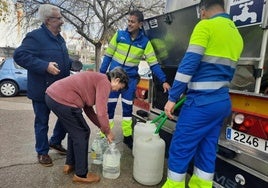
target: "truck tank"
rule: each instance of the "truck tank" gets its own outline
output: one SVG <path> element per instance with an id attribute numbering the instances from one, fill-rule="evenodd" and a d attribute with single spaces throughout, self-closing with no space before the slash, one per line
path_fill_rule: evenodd
<path id="1" fill-rule="evenodd" d="M 230 94 L 232 102 L 232 113 L 223 126 L 221 135 L 219 141 L 219 149 L 216 164 L 216 170 L 214 180 L 214 187 L 241 187 L 245 188 L 258 187 L 268 187 L 268 112 L 267 108 L 268 104 L 268 62 L 267 43 L 268 33 L 267 28 L 268 7 L 265 0 L 247 0 L 231 1 L 227 0 L 225 3 L 226 11 L 235 22 L 244 40 L 244 49 L 237 66 L 235 74 L 230 86 Z M 168 82 L 172 85 L 178 66 L 187 48 L 191 33 L 194 27 L 199 20 L 199 15 L 198 6 L 199 0 L 182 0 L 178 1 L 167 1 L 166 6 L 166 13 L 155 17 L 147 18 L 144 23 L 144 30 L 146 34 L 150 39 L 155 49 L 159 61 L 163 70 L 167 76 Z M 161 85 L 153 75 L 152 77 L 141 78 L 141 82 L 136 93 L 138 97 L 134 101 L 134 105 L 133 118 L 134 121 L 148 121 L 153 119 L 163 112 L 164 105 L 167 101 L 168 94 L 163 92 Z M 180 110 L 180 108 L 174 112 L 176 117 L 175 120 L 167 120 L 161 130 L 160 135 L 166 142 L 166 157 L 168 157 L 168 149 Z"/>

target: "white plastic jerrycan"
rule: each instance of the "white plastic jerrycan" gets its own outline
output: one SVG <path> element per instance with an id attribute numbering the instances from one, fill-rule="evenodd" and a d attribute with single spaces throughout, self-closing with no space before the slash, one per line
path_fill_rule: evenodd
<path id="1" fill-rule="evenodd" d="M 133 146 L 132 153 L 135 158 L 136 142 L 137 140 L 141 138 L 147 138 L 151 137 L 151 135 L 155 132 L 156 128 L 156 126 L 153 122 L 152 124 L 151 121 L 147 121 L 146 123 L 140 122 L 136 122 L 138 123 L 134 126 L 133 141 Z"/>
<path id="2" fill-rule="evenodd" d="M 163 177 L 164 164 L 165 156 L 165 144 L 164 140 L 160 138 L 159 134 L 151 134 L 151 138 L 142 138 L 137 140 L 136 143 L 136 149 L 134 159 L 133 172 L 133 176 L 136 181 L 144 185 L 150 185 L 148 186 L 155 185 L 159 183 L 160 183 Z"/>

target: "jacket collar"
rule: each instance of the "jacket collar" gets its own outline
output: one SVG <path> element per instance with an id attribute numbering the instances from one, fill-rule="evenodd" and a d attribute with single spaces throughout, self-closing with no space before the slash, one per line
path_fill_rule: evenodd
<path id="1" fill-rule="evenodd" d="M 139 31 L 138 35 L 135 40 L 137 40 L 143 37 L 144 35 L 144 33 L 142 29 L 139 29 Z M 125 30 L 129 35 L 130 37 L 131 35 L 127 28 Z"/>
<path id="2" fill-rule="evenodd" d="M 53 38 L 57 40 L 60 38 L 61 38 L 61 37 L 60 33 L 56 35 L 56 36 L 52 34 L 52 33 L 47 27 L 44 23 L 41 25 L 41 29 L 42 27 L 52 39 Z"/>
<path id="3" fill-rule="evenodd" d="M 217 14 L 211 17 L 210 19 L 217 17 L 222 17 L 226 18 L 231 19 L 229 14 L 225 13 L 221 13 Z"/>

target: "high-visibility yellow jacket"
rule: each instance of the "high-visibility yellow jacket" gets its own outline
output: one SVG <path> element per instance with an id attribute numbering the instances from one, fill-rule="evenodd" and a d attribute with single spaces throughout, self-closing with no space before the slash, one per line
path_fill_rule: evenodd
<path id="1" fill-rule="evenodd" d="M 127 73 L 129 77 L 138 77 L 138 66 L 141 60 L 145 60 L 149 64 L 150 68 L 159 80 L 161 82 L 166 82 L 166 76 L 162 70 L 159 64 L 152 45 L 148 38 L 144 34 L 142 30 L 140 30 L 138 35 L 136 39 L 132 40 L 130 33 L 126 30 L 118 30 L 115 34 L 110 41 L 103 60 L 102 64 L 100 68 L 100 72 L 104 73 L 108 70 L 111 70 L 118 66 L 122 66 Z"/>
<path id="2" fill-rule="evenodd" d="M 233 77 L 236 65 L 243 48 L 243 40 L 233 21 L 230 19 L 228 14 L 222 13 L 208 19 L 201 20 L 195 27 L 190 39 L 190 42 L 186 53 L 177 71 L 173 85 L 169 92 L 169 100 L 176 102 L 182 93 L 187 89 L 187 99 L 185 104 L 194 102 L 196 106 L 208 104 L 229 98 L 229 84 Z"/>

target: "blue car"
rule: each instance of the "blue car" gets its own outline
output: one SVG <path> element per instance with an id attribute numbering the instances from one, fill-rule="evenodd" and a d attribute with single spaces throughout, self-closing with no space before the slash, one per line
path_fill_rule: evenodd
<path id="1" fill-rule="evenodd" d="M 13 58 L 7 58 L 2 62 L 0 62 L 0 94 L 1 96 L 10 97 L 15 96 L 19 93 L 28 91 L 27 90 L 27 70 L 16 64 Z"/>

